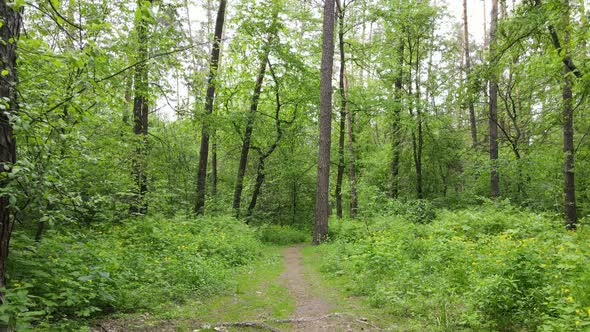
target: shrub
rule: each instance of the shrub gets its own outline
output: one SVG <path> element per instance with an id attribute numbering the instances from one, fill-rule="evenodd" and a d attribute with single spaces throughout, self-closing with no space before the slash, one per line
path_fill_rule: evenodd
<path id="1" fill-rule="evenodd" d="M 127 220 L 118 225 L 66 234 L 54 231 L 48 232 L 40 243 L 36 243 L 22 234 L 16 235 L 12 244 L 7 295 L 8 305 L 0 306 L 0 321 L 9 325 L 19 324 L 20 330 L 25 330 L 27 326 L 46 327 L 65 329 L 69 321 L 95 316 L 100 313 L 125 310 L 151 309 L 163 304 L 162 299 L 181 301 L 189 297 L 203 296 L 223 291 L 228 285 L 227 275 L 236 267 L 247 264 L 261 255 L 262 248 L 253 231 L 242 223 L 228 217 L 192 219 L 180 217 L 170 220 L 157 217 L 149 217 Z"/>
<path id="2" fill-rule="evenodd" d="M 590 324 L 590 254 L 590 235 L 583 225 L 576 233 L 565 231 L 559 216 L 532 213 L 514 208 L 505 201 L 499 204 L 491 202 L 480 207 L 455 211 L 437 210 L 435 220 L 427 224 L 407 222 L 407 217 L 380 217 L 367 222 L 369 231 L 352 233 L 357 237 L 338 240 L 322 248 L 323 272 L 344 277 L 352 294 L 367 295 L 373 305 L 383 307 L 397 315 L 418 317 L 447 330 L 459 330 L 463 329 L 508 331 L 515 330 L 566 331 L 588 328 Z"/>
<path id="3" fill-rule="evenodd" d="M 308 233 L 304 231 L 290 226 L 286 226 L 274 225 L 267 224 L 259 227 L 257 233 L 258 237 L 262 242 L 272 244 L 279 245 L 283 245 L 296 244 L 305 242 L 309 241 L 310 237 Z"/>
<path id="4" fill-rule="evenodd" d="M 388 203 L 386 210 L 389 215 L 393 215 L 402 216 L 411 222 L 416 223 L 425 224 L 434 220 L 436 216 L 436 212 L 435 208 L 430 201 L 421 199 L 417 200 L 411 200 L 405 201 L 393 200 Z"/>
<path id="5" fill-rule="evenodd" d="M 357 220 L 343 219 L 332 218 L 328 221 L 330 226 L 329 228 L 328 239 L 332 241 L 339 240 L 347 242 L 350 242 L 360 238 L 366 235 L 367 231 L 367 224 L 361 222 Z"/>

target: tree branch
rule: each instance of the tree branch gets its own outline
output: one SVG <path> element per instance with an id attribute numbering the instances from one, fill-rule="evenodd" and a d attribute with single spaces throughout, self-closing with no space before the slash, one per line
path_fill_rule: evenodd
<path id="1" fill-rule="evenodd" d="M 81 26 L 71 22 L 67 19 L 56 9 L 51 0 L 47 0 L 54 12 L 57 16 L 70 25 L 82 31 L 83 29 Z"/>

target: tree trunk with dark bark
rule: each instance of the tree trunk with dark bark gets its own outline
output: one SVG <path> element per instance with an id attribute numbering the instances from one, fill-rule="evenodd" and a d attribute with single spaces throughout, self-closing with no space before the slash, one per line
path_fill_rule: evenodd
<path id="1" fill-rule="evenodd" d="M 142 16 L 137 20 L 135 29 L 137 34 L 137 65 L 135 70 L 134 81 L 133 122 L 133 129 L 137 139 L 135 155 L 132 162 L 133 176 L 135 180 L 136 190 L 130 211 L 135 214 L 147 214 L 148 204 L 145 198 L 148 189 L 147 184 L 147 155 L 148 121 L 149 106 L 148 101 L 148 67 L 146 61 L 148 57 L 148 27 L 149 23 Z M 138 7 L 141 9 L 144 5 L 143 0 L 138 0 Z"/>
<path id="2" fill-rule="evenodd" d="M 343 6 L 338 6 L 338 41 L 340 56 L 340 67 L 339 90 L 341 101 L 339 116 L 338 164 L 335 194 L 336 198 L 336 215 L 340 220 L 343 216 L 342 191 L 343 177 L 345 169 L 344 147 L 345 141 L 347 99 L 345 87 L 345 69 L 346 63 L 344 39 L 344 17 L 345 15 Z"/>
<path id="3" fill-rule="evenodd" d="M 211 53 L 210 70 L 208 77 L 208 86 L 206 95 L 205 112 L 207 116 L 212 114 L 213 110 L 216 88 L 216 82 L 217 72 L 219 68 L 219 62 L 221 47 L 221 42 L 223 30 L 227 0 L 220 0 L 215 26 L 213 45 Z M 209 148 L 209 126 L 206 118 L 203 122 L 200 148 L 198 172 L 197 177 L 196 199 L 194 212 L 198 214 L 204 214 L 205 202 L 207 168 Z"/>
<path id="4" fill-rule="evenodd" d="M 18 78 L 16 65 L 17 53 L 17 41 L 19 40 L 22 21 L 22 14 L 4 0 L 0 4 L 0 18 L 3 23 L 0 28 L 0 64 L 4 72 L 0 77 L 0 96 L 5 104 L 5 110 L 0 113 L 0 168 L 2 175 L 0 182 L 0 187 L 5 190 L 10 184 L 8 174 L 16 160 L 16 143 L 9 117 L 18 113 L 17 90 Z M 0 198 L 0 289 L 4 289 L 6 285 L 6 265 L 9 252 L 9 247 L 14 221 L 11 207 L 12 203 L 8 195 L 4 194 Z M 4 293 L 0 293 L 0 304 L 4 304 Z"/>
<path id="5" fill-rule="evenodd" d="M 575 153 L 574 140 L 573 115 L 572 96 L 572 81 L 571 74 L 568 68 L 564 68 L 564 82 L 562 94 L 563 102 L 563 131 L 564 171 L 564 208 L 566 219 L 566 225 L 568 229 L 575 229 L 577 222 L 577 216 L 575 192 L 575 188 L 574 157 Z"/>
<path id="6" fill-rule="evenodd" d="M 417 128 L 416 132 L 413 136 L 413 147 L 416 176 L 416 194 L 418 199 L 423 199 L 423 179 L 422 168 L 423 134 L 423 126 L 422 117 L 420 84 L 420 57 L 419 48 L 417 47 L 417 52 L 415 67 L 415 85 L 416 93 L 415 91 L 416 124 Z"/>
<path id="7" fill-rule="evenodd" d="M 571 38 L 570 25 L 570 7 L 569 0 L 562 0 L 563 7 L 562 16 L 562 23 L 564 31 L 564 38 L 558 50 L 564 58 L 563 73 L 564 78 L 562 94 L 563 104 L 563 141 L 564 163 L 564 209 L 566 220 L 566 227 L 571 230 L 576 229 L 577 225 L 577 214 L 575 188 L 575 179 L 574 166 L 575 162 L 574 127 L 573 123 L 574 119 L 573 97 L 572 88 L 574 84 L 575 74 L 572 67 L 568 66 L 568 62 L 573 64 L 569 50 L 569 46 Z"/>
<path id="8" fill-rule="evenodd" d="M 258 163 L 256 176 L 255 185 L 247 212 L 247 216 L 251 216 L 251 215 L 255 208 L 257 203 L 258 198 L 261 192 L 261 189 L 265 179 L 265 160 L 267 156 L 261 155 Z"/>
<path id="9" fill-rule="evenodd" d="M 267 150 L 257 149 L 259 153 L 259 158 L 257 170 L 257 173 L 254 190 L 252 194 L 251 200 L 247 211 L 247 215 L 250 216 L 255 208 L 257 203 L 258 197 L 261 193 L 261 189 L 265 179 L 265 162 L 268 157 L 270 157 L 277 147 L 283 136 L 282 123 L 280 117 L 280 113 L 282 106 L 280 98 L 280 89 L 278 81 L 270 61 L 268 61 L 268 65 L 275 84 L 275 99 L 276 103 L 275 114 L 275 122 L 276 136 L 274 142 L 269 146 Z"/>
<path id="10" fill-rule="evenodd" d="M 497 117 L 498 79 L 496 71 L 494 68 L 495 63 L 489 63 L 492 67 L 492 74 L 489 83 L 489 150 L 491 167 L 490 180 L 490 191 L 492 199 L 500 196 L 498 166 L 498 130 Z M 492 0 L 490 35 L 490 50 L 489 55 L 492 62 L 494 58 L 497 40 L 496 39 L 498 24 L 498 0 Z"/>
<path id="11" fill-rule="evenodd" d="M 476 118 L 473 100 L 470 87 L 471 63 L 470 53 L 469 32 L 468 26 L 467 5 L 467 0 L 463 0 L 463 25 L 464 47 L 465 67 L 467 100 L 467 104 L 469 113 L 470 127 L 472 142 L 472 148 L 475 150 L 478 144 L 477 137 L 477 127 Z"/>
<path id="12" fill-rule="evenodd" d="M 327 239 L 328 231 L 329 198 L 330 156 L 331 137 L 332 99 L 332 89 L 331 85 L 333 69 L 334 47 L 334 34 L 335 0 L 325 0 L 324 5 L 323 34 L 320 91 L 319 146 L 318 156 L 317 179 L 315 211 L 315 221 L 313 229 L 313 244 L 319 244 Z"/>
<path id="13" fill-rule="evenodd" d="M 217 140 L 215 136 L 213 136 L 212 148 L 211 167 L 212 168 L 211 173 L 211 183 L 212 187 L 211 190 L 211 194 L 213 197 L 217 196 L 218 174 L 218 169 L 217 150 L 218 146 L 217 145 Z"/>
<path id="14" fill-rule="evenodd" d="M 276 33 L 274 26 L 276 26 L 276 20 L 278 16 L 278 12 L 274 12 L 273 21 L 266 44 L 259 59 L 260 59 L 259 68 L 255 84 L 243 138 L 239 164 L 234 191 L 233 204 L 232 206 L 236 217 L 240 216 L 241 197 L 243 189 L 243 183 L 247 165 L 253 130 L 255 115 L 258 109 L 261 92 L 271 48 L 273 39 Z"/>
<path id="15" fill-rule="evenodd" d="M 348 159 L 349 174 L 350 192 L 350 196 L 349 213 L 350 217 L 354 219 L 357 217 L 358 207 L 357 183 L 356 170 L 356 158 L 354 146 L 355 143 L 353 114 L 348 106 L 346 111 L 347 131 L 347 142 L 349 158 Z"/>
<path id="16" fill-rule="evenodd" d="M 401 134 L 401 118 L 403 89 L 404 47 L 403 41 L 401 40 L 397 50 L 398 62 L 397 60 L 398 72 L 394 84 L 396 105 L 395 105 L 392 124 L 392 151 L 391 174 L 391 185 L 390 194 L 391 198 L 398 198 L 399 190 L 399 169 L 401 150 L 402 135 Z"/>

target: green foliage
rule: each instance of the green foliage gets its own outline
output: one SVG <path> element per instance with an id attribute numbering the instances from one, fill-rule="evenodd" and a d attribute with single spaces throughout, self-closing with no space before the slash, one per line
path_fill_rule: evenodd
<path id="1" fill-rule="evenodd" d="M 309 242 L 310 238 L 309 233 L 303 230 L 295 228 L 291 226 L 266 224 L 259 227 L 257 231 L 257 235 L 260 240 L 265 243 L 280 245 L 298 244 L 300 243 Z"/>
<path id="2" fill-rule="evenodd" d="M 505 331 L 526 330 L 566 331 L 590 325 L 590 299 L 588 295 L 590 248 L 587 244 L 589 235 L 585 227 L 577 233 L 564 232 L 560 219 L 553 216 L 536 214 L 512 207 L 508 202 L 455 211 L 438 210 L 436 218 L 429 224 L 408 223 L 405 217 L 379 217 L 370 222 L 368 231 L 363 231 L 364 225 L 355 224 L 357 239 L 338 239 L 322 248 L 323 271 L 346 279 L 352 293 L 369 297 L 373 305 L 386 308 L 394 314 L 424 319 L 441 329 L 456 330 L 461 328 Z"/>
<path id="3" fill-rule="evenodd" d="M 392 214 L 399 215 L 405 217 L 409 221 L 415 223 L 423 224 L 432 222 L 436 216 L 435 209 L 431 202 L 427 200 L 411 200 L 404 202 L 396 200 L 391 201 L 387 208 Z"/>
<path id="4" fill-rule="evenodd" d="M 23 326 L 51 327 L 62 326 L 69 320 L 92 317 L 102 312 L 150 309 L 169 301 L 180 302 L 190 297 L 202 297 L 221 292 L 228 286 L 227 276 L 235 268 L 249 263 L 261 255 L 262 248 L 253 231 L 242 223 L 228 217 L 192 219 L 180 217 L 168 220 L 160 216 L 127 220 L 123 224 L 67 234 L 52 231 L 38 244 L 22 234 L 15 236 L 10 264 L 10 282 L 7 292 L 8 305 L 1 306 L 0 320 L 4 323 L 15 322 Z"/>
<path id="5" fill-rule="evenodd" d="M 365 235 L 367 231 L 366 225 L 357 220 L 353 220 L 345 219 L 339 220 L 335 218 L 331 218 L 329 223 L 330 225 L 329 232 L 328 236 L 330 241 L 338 241 L 349 242 L 354 241 L 359 238 Z"/>
<path id="6" fill-rule="evenodd" d="M 296 7 L 283 0 L 230 2 L 222 64 L 217 70 L 215 114 L 204 114 L 212 22 L 192 26 L 188 5 L 213 13 L 216 2 L 86 1 L 32 2 L 23 15 L 26 28 L 18 42 L 18 111 L 9 118 L 17 144 L 17 163 L 4 173 L 0 194 L 8 198 L 17 223 L 11 244 L 6 304 L 0 306 L 0 321 L 21 330 L 49 327 L 59 321 L 58 329 L 76 328 L 76 320 L 111 312 L 151 308 L 163 301 L 182 301 L 188 296 L 205 296 L 225 290 L 227 274 L 260 255 L 260 242 L 285 245 L 306 242 L 315 202 L 321 23 L 321 8 L 306 2 Z M 421 316 L 445 328 L 570 330 L 589 325 L 590 277 L 587 267 L 589 232 L 565 233 L 557 216 L 532 214 L 522 208 L 555 212 L 563 209 L 562 91 L 563 59 L 553 44 L 546 25 L 553 24 L 560 39 L 571 29 L 571 57 L 583 77 L 574 81 L 576 188 L 580 216 L 590 215 L 590 166 L 588 99 L 588 16 L 583 4 L 571 5 L 571 26 L 563 26 L 564 1 L 523 1 L 500 20 L 498 58 L 488 59 L 485 48 L 472 42 L 472 72 L 464 80 L 463 47 L 455 30 L 439 29 L 449 19 L 443 7 L 429 2 L 390 0 L 343 1 L 346 67 L 347 89 L 353 157 L 347 148 L 344 161 L 355 160 L 357 179 L 343 182 L 343 201 L 347 206 L 352 184 L 357 185 L 360 216 L 371 222 L 332 219 L 329 237 L 334 242 L 326 249 L 324 271 L 352 278 L 351 290 L 398 314 Z M 146 95 L 149 106 L 149 133 L 146 146 L 149 212 L 170 216 L 193 211 L 200 126 L 206 124 L 218 157 L 217 193 L 207 192 L 206 215 L 230 213 L 244 125 L 253 121 L 252 150 L 246 172 L 242 206 L 251 198 L 259 151 L 275 141 L 276 103 L 281 104 L 282 141 L 264 163 L 266 179 L 250 220 L 254 223 L 271 220 L 284 226 L 265 224 L 254 231 L 231 218 L 200 219 L 151 217 L 130 220 L 129 205 L 137 190 L 132 171 L 133 160 L 142 141 L 133 132 L 133 91 Z M 503 201 L 488 202 L 490 163 L 486 150 L 487 79 L 493 71 L 498 72 L 500 143 L 498 166 Z M 257 114 L 248 116 L 260 53 L 275 31 Z M 467 112 L 467 100 L 474 104 L 479 142 L 471 142 Z M 147 28 L 146 53 L 153 57 L 140 64 L 138 24 Z M 149 85 L 134 81 L 134 71 L 140 67 L 149 71 Z M 394 146 L 400 149 L 393 194 Z M 334 130 L 331 162 L 335 162 L 339 130 Z M 417 200 L 418 168 L 421 172 L 423 200 Z"/>

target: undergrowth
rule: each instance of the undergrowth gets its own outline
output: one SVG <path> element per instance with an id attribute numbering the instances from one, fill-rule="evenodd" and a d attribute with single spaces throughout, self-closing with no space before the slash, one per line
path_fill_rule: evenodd
<path id="1" fill-rule="evenodd" d="M 322 271 L 348 280 L 348 289 L 351 293 L 368 297 L 374 306 L 386 308 L 393 315 L 427 320 L 432 329 L 444 331 L 469 330 L 514 331 L 572 331 L 590 329 L 590 233 L 584 225 L 576 232 L 565 231 L 559 216 L 534 214 L 506 204 L 500 203 L 456 211 L 437 210 L 431 223 L 425 224 L 417 220 L 403 216 L 387 216 L 375 218 L 366 224 L 358 222 L 332 222 L 331 243 L 318 249 L 323 260 Z"/>
<path id="2" fill-rule="evenodd" d="M 259 227 L 257 231 L 257 235 L 262 242 L 270 244 L 281 245 L 297 244 L 307 242 L 310 240 L 310 235 L 306 232 L 302 230 L 295 228 L 291 226 L 282 225 L 275 225 L 267 224 Z"/>
<path id="3" fill-rule="evenodd" d="M 124 221 L 117 225 L 72 233 L 48 232 L 38 244 L 24 234 L 16 233 L 12 242 L 9 272 L 9 283 L 6 293 L 7 304 L 0 306 L 0 321 L 21 331 L 42 329 L 75 330 L 83 329 L 79 321 L 108 313 L 153 309 L 170 301 L 180 303 L 190 297 L 202 297 L 222 292 L 229 285 L 228 276 L 235 268 L 249 263 L 262 255 L 262 245 L 251 228 L 232 218 L 224 217 L 192 219 L 180 217 L 169 220 L 159 217 L 147 217 Z"/>

